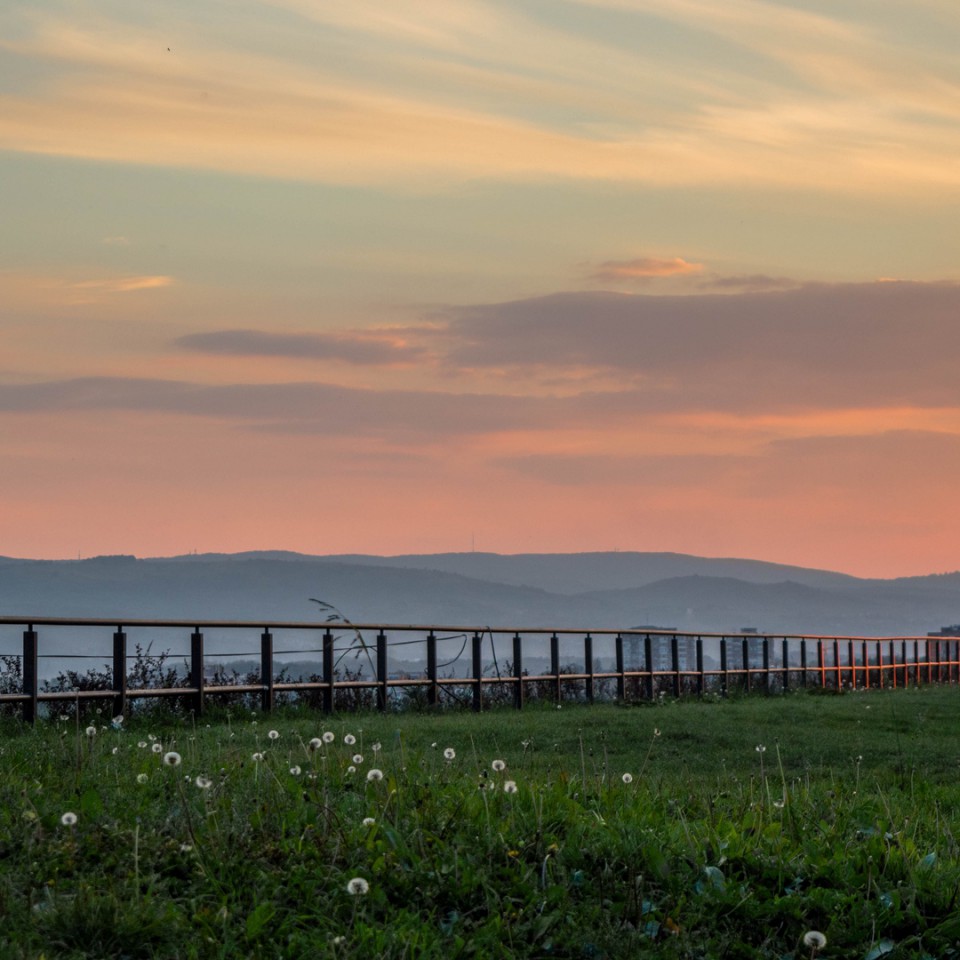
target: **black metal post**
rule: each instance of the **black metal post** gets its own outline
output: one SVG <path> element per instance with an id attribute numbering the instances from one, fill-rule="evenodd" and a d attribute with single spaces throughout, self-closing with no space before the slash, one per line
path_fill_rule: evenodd
<path id="1" fill-rule="evenodd" d="M 473 690 L 472 707 L 475 712 L 480 712 L 482 709 L 482 678 L 483 669 L 482 664 L 482 634 L 478 633 L 474 633 L 472 640 L 472 662 Z"/>
<path id="2" fill-rule="evenodd" d="M 261 709 L 265 712 L 273 711 L 274 704 L 274 693 L 273 640 L 271 632 L 265 627 L 261 635 L 261 664 L 260 669 L 262 689 L 261 696 Z"/>
<path id="3" fill-rule="evenodd" d="M 697 685 L 697 693 L 699 697 L 703 697 L 705 690 L 705 677 L 704 664 L 703 641 L 702 637 L 696 637 L 696 655 Z"/>
<path id="4" fill-rule="evenodd" d="M 190 682 L 194 689 L 193 698 L 193 714 L 198 717 L 202 715 L 204 707 L 204 651 L 203 634 L 197 626 L 191 636 Z"/>
<path id="5" fill-rule="evenodd" d="M 654 682 L 653 663 L 652 640 L 650 634 L 646 634 L 644 643 L 645 657 L 646 681 L 647 698 L 651 701 L 654 697 Z"/>
<path id="6" fill-rule="evenodd" d="M 789 676 L 790 672 L 789 667 L 789 641 L 785 636 L 782 640 L 782 692 L 785 693 L 789 691 Z"/>
<path id="7" fill-rule="evenodd" d="M 585 691 L 588 702 L 592 704 L 595 697 L 594 674 L 593 649 L 593 638 L 589 633 L 584 636 L 584 661 L 586 678 L 585 685 Z"/>
<path id="8" fill-rule="evenodd" d="M 723 697 L 727 697 L 728 693 L 728 681 L 729 677 L 728 662 L 727 637 L 721 637 L 720 642 L 720 658 L 721 680 L 722 689 L 721 692 Z"/>
<path id="9" fill-rule="evenodd" d="M 335 699 L 334 676 L 334 637 L 329 628 L 324 633 L 322 639 L 322 671 L 324 683 L 322 701 L 322 708 L 325 714 L 333 713 Z"/>
<path id="10" fill-rule="evenodd" d="M 622 702 L 626 699 L 625 669 L 624 656 L 624 644 L 622 635 L 617 634 L 615 641 L 615 652 L 617 679 L 617 699 Z"/>
<path id="11" fill-rule="evenodd" d="M 750 664 L 749 641 L 747 637 L 744 637 L 741 642 L 742 654 L 742 668 L 744 672 L 744 686 L 747 693 L 750 693 L 752 688 L 752 676 L 750 670 Z"/>
<path id="12" fill-rule="evenodd" d="M 679 638 L 675 633 L 671 638 L 671 660 L 672 682 L 673 695 L 675 699 L 679 699 L 681 695 L 682 690 L 679 655 Z"/>
<path id="13" fill-rule="evenodd" d="M 554 680 L 555 688 L 555 699 L 558 704 L 562 701 L 562 688 L 560 676 L 559 639 L 555 632 L 550 639 L 550 648 L 551 674 Z"/>
<path id="14" fill-rule="evenodd" d="M 513 638 L 513 652 L 515 683 L 514 686 L 514 706 L 518 709 L 522 709 L 524 704 L 524 699 L 525 693 L 523 679 L 522 654 L 522 639 L 519 633 L 516 633 Z"/>
<path id="15" fill-rule="evenodd" d="M 429 683 L 427 693 L 428 706 L 434 707 L 438 705 L 439 701 L 439 692 L 437 660 L 437 641 L 434 633 L 431 629 L 426 639 L 427 649 L 427 676 Z"/>
<path id="16" fill-rule="evenodd" d="M 766 695 L 770 695 L 770 660 L 769 637 L 764 637 L 762 641 L 762 652 L 764 679 L 764 691 Z"/>
<path id="17" fill-rule="evenodd" d="M 389 698 L 387 640 L 385 633 L 381 629 L 376 636 L 377 692 L 377 707 L 380 712 L 386 712 L 389 707 Z"/>
<path id="18" fill-rule="evenodd" d="M 118 625 L 117 631 L 113 635 L 112 683 L 115 694 L 113 706 L 113 716 L 124 716 L 126 709 L 127 691 L 126 636 L 121 625 Z"/>
<path id="19" fill-rule="evenodd" d="M 25 723 L 32 724 L 36 723 L 38 708 L 39 677 L 38 664 L 38 635 L 30 623 L 23 635 L 22 692 L 30 698 L 23 702 L 22 716 Z"/>

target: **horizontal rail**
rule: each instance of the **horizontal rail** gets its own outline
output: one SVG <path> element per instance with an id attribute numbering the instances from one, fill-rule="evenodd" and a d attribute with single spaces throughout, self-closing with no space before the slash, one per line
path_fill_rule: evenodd
<path id="1" fill-rule="evenodd" d="M 339 696 L 374 696 L 378 709 L 388 710 L 394 690 L 419 691 L 429 706 L 440 706 L 442 698 L 468 698 L 475 711 L 492 697 L 505 697 L 520 709 L 529 694 L 561 700 L 574 687 L 577 696 L 592 702 L 596 697 L 636 698 L 716 692 L 725 696 L 732 689 L 772 691 L 811 686 L 836 690 L 960 681 L 960 637 L 936 636 L 859 637 L 792 634 L 683 633 L 659 629 L 512 627 L 326 622 L 2 616 L 0 626 L 23 628 L 21 650 L 0 654 L 0 704 L 20 705 L 25 719 L 33 723 L 42 704 L 110 699 L 114 713 L 122 714 L 134 699 L 178 697 L 199 715 L 210 697 L 239 694 L 259 698 L 263 710 L 272 710 L 277 695 L 301 694 L 318 697 L 321 709 L 332 712 Z M 112 659 L 96 677 L 97 688 L 65 689 L 40 680 L 40 661 L 110 659 L 93 653 L 40 652 L 42 635 L 67 636 L 77 642 L 74 631 L 111 629 Z M 181 684 L 133 687 L 129 661 L 145 655 L 140 644 L 131 656 L 127 635 L 154 630 L 190 640 Z M 290 680 L 276 674 L 276 657 L 320 655 L 317 672 L 308 679 Z M 259 671 L 236 683 L 224 683 L 222 673 L 209 667 L 227 656 L 259 662 Z M 244 650 L 233 638 L 229 653 L 205 649 L 205 636 L 212 631 L 240 635 L 258 633 L 259 643 Z M 390 672 L 391 652 L 421 645 L 426 659 L 401 661 L 407 667 Z M 274 644 L 277 634 L 307 633 L 320 639 L 304 649 Z M 364 658 L 356 672 L 342 677 L 339 666 L 346 654 Z M 441 663 L 438 646 L 459 641 L 462 646 L 456 656 Z M 561 644 L 576 647 L 575 662 L 561 665 Z M 523 663 L 550 663 L 549 670 L 530 673 Z M 461 675 L 440 673 L 457 663 L 469 666 Z M 90 670 L 77 683 L 92 682 Z M 172 670 L 162 676 L 175 680 L 180 676 Z"/>

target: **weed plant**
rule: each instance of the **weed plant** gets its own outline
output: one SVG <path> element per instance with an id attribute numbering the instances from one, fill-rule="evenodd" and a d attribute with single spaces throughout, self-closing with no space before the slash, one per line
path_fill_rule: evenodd
<path id="1" fill-rule="evenodd" d="M 960 853 L 954 833 L 960 812 L 960 703 L 956 687 L 829 696 L 805 694 L 642 706 L 548 707 L 483 714 L 324 716 L 303 710 L 265 716 L 238 708 L 215 719 L 145 717 L 48 720 L 31 729 L 7 719 L 0 735 L 0 956 L 12 958 L 279 958 L 322 957 L 811 958 L 952 957 L 960 950 Z"/>

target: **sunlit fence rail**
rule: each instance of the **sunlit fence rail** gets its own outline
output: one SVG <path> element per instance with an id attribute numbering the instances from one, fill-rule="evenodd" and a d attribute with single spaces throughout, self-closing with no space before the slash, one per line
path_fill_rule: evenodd
<path id="1" fill-rule="evenodd" d="M 691 634 L 646 629 L 598 630 L 293 622 L 30 618 L 0 617 L 0 707 L 19 708 L 28 723 L 56 704 L 107 701 L 114 716 L 167 697 L 198 715 L 219 699 L 240 697 L 264 710 L 291 699 L 303 700 L 326 712 L 347 708 L 401 709 L 406 706 L 439 707 L 456 705 L 478 711 L 497 702 L 521 708 L 529 700 L 634 700 L 753 691 L 775 693 L 807 687 L 839 691 L 960 681 L 960 637 L 830 637 L 805 635 Z M 91 661 L 102 666 L 76 669 Z"/>

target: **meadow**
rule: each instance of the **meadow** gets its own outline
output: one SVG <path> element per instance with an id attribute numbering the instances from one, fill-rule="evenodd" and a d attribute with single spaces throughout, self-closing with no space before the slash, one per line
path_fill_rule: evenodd
<path id="1" fill-rule="evenodd" d="M 955 686 L 917 689 L 618 705 L 536 705 L 517 711 L 324 715 L 300 709 L 263 715 L 239 707 L 195 719 L 162 711 L 115 720 L 108 713 L 55 717 L 28 728 L 10 717 L 0 721 L 0 956 L 12 958 L 297 958 L 301 957 L 774 958 L 944 958 L 960 952 L 960 850 L 953 832 L 960 819 L 960 692 Z"/>

